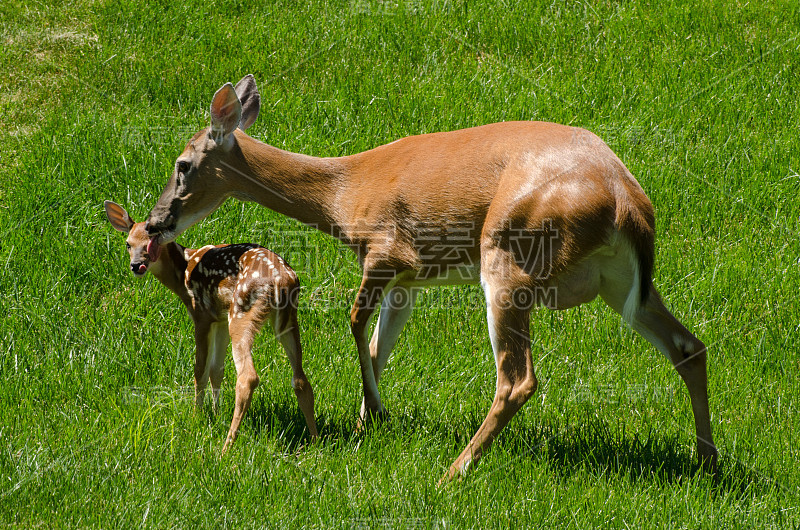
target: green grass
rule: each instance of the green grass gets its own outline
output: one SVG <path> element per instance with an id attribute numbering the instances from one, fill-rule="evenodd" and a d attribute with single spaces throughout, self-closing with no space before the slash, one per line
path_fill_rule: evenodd
<path id="1" fill-rule="evenodd" d="M 0 21 L 0 525 L 61 526 L 496 527 L 522 526 L 797 527 L 800 520 L 798 373 L 800 169 L 800 11 L 796 2 L 714 2 L 701 9 L 686 3 L 479 2 L 459 0 L 355 0 L 252 8 L 240 1 L 168 2 L 146 6 L 81 1 L 1 4 Z M 351 154 L 403 136 L 515 119 L 556 121 L 597 131 L 632 170 L 652 200 L 658 217 L 656 284 L 677 316 L 709 346 L 712 423 L 724 470 L 718 481 L 694 472 L 693 423 L 686 390 L 667 361 L 599 301 L 562 313 L 538 311 L 531 320 L 539 389 L 465 481 L 438 489 L 435 484 L 480 424 L 494 395 L 494 370 L 480 289 L 473 287 L 425 291 L 381 379 L 381 392 L 392 418 L 374 431 L 354 433 L 362 386 L 347 316 L 360 276 L 354 257 L 336 242 L 256 205 L 231 202 L 180 238 L 185 245 L 242 241 L 261 242 L 289 259 L 301 277 L 305 366 L 316 392 L 322 443 L 310 447 L 290 386 L 288 364 L 275 341 L 265 335 L 257 341 L 256 364 L 262 379 L 232 454 L 218 458 L 232 414 L 234 372 L 228 362 L 221 414 L 193 412 L 191 394 L 193 351 L 191 322 L 180 303 L 152 278 L 138 282 L 128 273 L 123 241 L 102 215 L 102 200 L 113 198 L 140 220 L 154 203 L 186 138 L 206 124 L 211 94 L 223 83 L 255 73 L 264 103 L 250 134 L 281 148 L 322 156 Z"/>

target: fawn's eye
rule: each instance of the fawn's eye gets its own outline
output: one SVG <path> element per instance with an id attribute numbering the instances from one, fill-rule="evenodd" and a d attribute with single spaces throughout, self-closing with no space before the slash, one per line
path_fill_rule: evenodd
<path id="1" fill-rule="evenodd" d="M 127 242 L 126 243 L 126 249 L 129 250 L 131 249 L 131 245 Z"/>
<path id="2" fill-rule="evenodd" d="M 178 172 L 182 174 L 186 174 L 190 169 L 190 163 L 186 161 L 178 161 L 176 167 Z"/>

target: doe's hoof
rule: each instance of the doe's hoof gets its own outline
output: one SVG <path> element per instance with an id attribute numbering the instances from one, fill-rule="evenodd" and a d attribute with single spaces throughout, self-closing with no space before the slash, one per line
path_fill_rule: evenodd
<path id="1" fill-rule="evenodd" d="M 378 425 L 388 420 L 389 414 L 386 409 L 383 408 L 378 411 L 365 410 L 364 415 L 358 418 L 356 429 L 358 431 L 363 431 Z"/>

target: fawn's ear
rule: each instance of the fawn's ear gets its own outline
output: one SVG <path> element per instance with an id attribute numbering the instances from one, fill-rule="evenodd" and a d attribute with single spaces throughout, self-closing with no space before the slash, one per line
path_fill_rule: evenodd
<path id="1" fill-rule="evenodd" d="M 239 126 L 240 129 L 245 130 L 251 126 L 258 116 L 261 102 L 260 95 L 253 74 L 248 74 L 239 81 L 235 87 L 235 92 L 242 106 L 242 111 Z"/>
<path id="2" fill-rule="evenodd" d="M 238 127 L 242 116 L 242 106 L 231 83 L 226 83 L 214 95 L 210 108 L 212 137 L 217 144 L 221 145 L 226 137 Z"/>
<path id="3" fill-rule="evenodd" d="M 104 204 L 106 214 L 109 221 L 114 228 L 120 232 L 129 233 L 135 223 L 130 217 L 126 210 L 115 202 L 106 200 Z"/>

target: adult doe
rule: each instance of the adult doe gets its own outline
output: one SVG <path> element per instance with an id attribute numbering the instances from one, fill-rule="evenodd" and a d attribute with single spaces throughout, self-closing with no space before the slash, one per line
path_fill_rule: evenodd
<path id="1" fill-rule="evenodd" d="M 338 158 L 318 158 L 284 151 L 258 141 L 244 133 L 259 114 L 260 98 L 253 76 L 246 76 L 234 87 L 228 82 L 217 91 L 210 104 L 211 125 L 193 136 L 175 162 L 173 173 L 147 220 L 147 235 L 156 243 L 165 244 L 221 205 L 229 197 L 256 202 L 338 238 L 354 250 L 363 269 L 363 279 L 350 315 L 363 381 L 362 420 L 384 413 L 377 384 L 390 352 L 413 308 L 417 286 L 480 282 L 485 293 L 490 337 L 497 369 L 496 396 L 482 425 L 444 477 L 457 477 L 476 461 L 538 387 L 530 348 L 529 321 L 531 309 L 537 305 L 566 310 L 599 296 L 670 360 L 688 388 L 694 415 L 699 461 L 710 469 L 716 466 L 717 452 L 712 440 L 707 392 L 706 347 L 667 310 L 652 283 L 654 256 L 654 211 L 650 201 L 628 169 L 601 139 L 586 130 L 543 122 L 505 122 L 456 131 L 407 137 L 368 151 Z M 368 340 L 369 321 L 380 305 L 380 315 L 372 340 Z"/>

